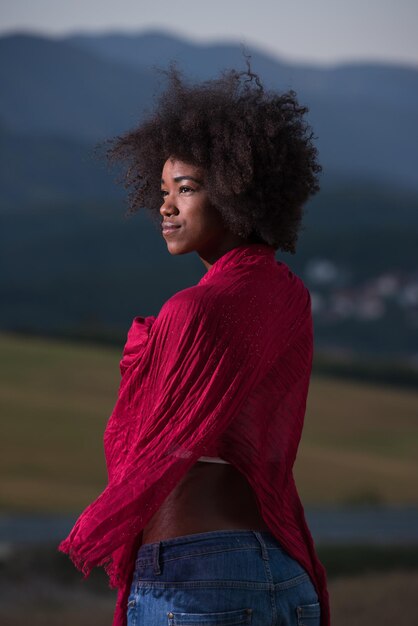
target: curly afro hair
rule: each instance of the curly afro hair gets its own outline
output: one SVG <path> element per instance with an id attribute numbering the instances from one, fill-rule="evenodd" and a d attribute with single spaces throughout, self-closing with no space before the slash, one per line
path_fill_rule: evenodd
<path id="1" fill-rule="evenodd" d="M 164 72 L 168 79 L 168 85 L 159 97 L 153 110 L 135 129 L 107 141 L 111 146 L 105 154 L 111 164 L 122 162 L 128 165 L 118 182 L 123 182 L 125 188 L 131 190 L 128 196 L 128 214 L 135 212 L 142 207 L 147 208 L 159 223 L 161 202 L 160 181 L 164 163 L 170 157 L 201 167 L 205 170 L 205 184 L 211 203 L 219 212 L 229 230 L 249 241 L 268 243 L 276 249 L 295 253 L 297 237 L 301 224 L 304 204 L 308 198 L 319 190 L 318 177 L 321 167 L 317 162 L 317 150 L 312 142 L 313 136 L 311 128 L 303 118 L 308 109 L 298 104 L 295 92 L 291 90 L 282 94 L 265 90 L 258 75 L 252 72 L 247 59 L 247 71 L 225 70 L 219 78 L 189 85 L 174 64 Z"/>

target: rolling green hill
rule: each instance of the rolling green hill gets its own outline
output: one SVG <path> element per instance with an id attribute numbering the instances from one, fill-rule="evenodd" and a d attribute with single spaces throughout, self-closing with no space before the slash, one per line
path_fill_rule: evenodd
<path id="1" fill-rule="evenodd" d="M 76 512 L 96 498 L 105 485 L 106 474 L 102 445 L 103 431 L 116 399 L 119 380 L 120 349 L 2 334 L 0 338 L 0 402 L 2 454 L 0 458 L 0 506 L 2 511 L 43 512 Z M 304 432 L 295 469 L 295 476 L 304 504 L 351 503 L 417 504 L 418 462 L 416 456 L 418 437 L 418 392 L 313 375 L 311 384 Z"/>

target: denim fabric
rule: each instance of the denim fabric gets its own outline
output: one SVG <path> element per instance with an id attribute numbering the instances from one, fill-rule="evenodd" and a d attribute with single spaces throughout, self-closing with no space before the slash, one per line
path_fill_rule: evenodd
<path id="1" fill-rule="evenodd" d="M 320 626 L 320 607 L 315 589 L 308 575 L 301 565 L 287 554 L 269 531 L 235 530 L 221 530 L 187 535 L 152 543 L 143 544 L 138 551 L 127 611 L 128 626 Z"/>

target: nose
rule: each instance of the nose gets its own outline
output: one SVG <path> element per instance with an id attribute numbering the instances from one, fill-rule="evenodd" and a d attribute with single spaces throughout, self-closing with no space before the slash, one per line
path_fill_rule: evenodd
<path id="1" fill-rule="evenodd" d="M 177 211 L 177 209 L 174 203 L 170 194 L 167 194 L 163 199 L 163 203 L 160 209 L 160 213 L 162 216 L 169 215 L 170 215 Z"/>

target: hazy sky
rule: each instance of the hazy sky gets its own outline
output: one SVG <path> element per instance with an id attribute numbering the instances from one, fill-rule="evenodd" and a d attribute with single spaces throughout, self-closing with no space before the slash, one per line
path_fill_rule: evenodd
<path id="1" fill-rule="evenodd" d="M 418 65 L 418 0 L 254 0 L 211 0 L 204 2 L 197 0 L 177 0 L 173 2 L 162 0 L 0 0 L 0 33 L 19 30 L 56 35 L 77 31 L 105 31 L 117 29 L 132 32 L 148 29 L 164 29 L 197 41 L 232 40 L 255 45 L 275 54 L 295 60 L 329 63 L 351 60 L 381 60 Z"/>

